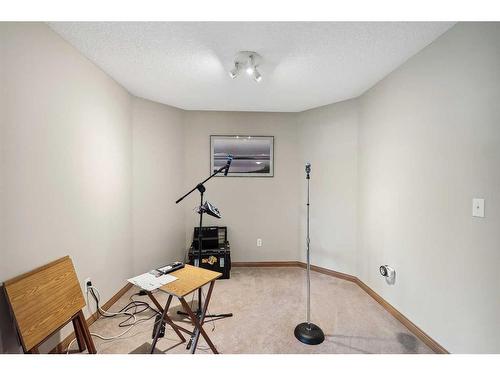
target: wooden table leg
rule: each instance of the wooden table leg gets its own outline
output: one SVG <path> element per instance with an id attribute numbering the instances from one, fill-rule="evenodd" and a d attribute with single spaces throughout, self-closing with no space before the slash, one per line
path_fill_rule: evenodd
<path id="1" fill-rule="evenodd" d="M 75 316 L 72 320 L 73 325 L 77 342 L 78 344 L 79 351 L 82 352 L 86 350 L 85 340 L 83 336 L 82 330 L 78 321 L 78 318 Z"/>
<path id="2" fill-rule="evenodd" d="M 96 354 L 97 352 L 87 325 L 83 312 L 80 310 L 77 315 L 77 323 L 80 327 L 81 332 L 84 340 L 86 344 L 88 351 L 89 354 Z"/>
<path id="3" fill-rule="evenodd" d="M 147 291 L 147 294 L 152 301 L 164 317 L 164 320 L 170 325 L 181 340 L 183 342 L 187 341 L 186 340 L 179 330 L 176 325 L 168 315 L 168 310 L 166 314 L 163 314 L 164 311 L 169 309 L 167 308 L 163 308 L 156 299 L 150 291 Z"/>
<path id="4" fill-rule="evenodd" d="M 160 312 L 161 313 L 163 313 L 163 308 L 158 301 L 153 295 L 151 292 L 152 291 L 146 291 L 146 292 L 148 296 Z"/>
<path id="5" fill-rule="evenodd" d="M 217 350 L 205 331 L 200 323 L 201 323 L 202 319 L 198 320 L 198 319 L 191 309 L 189 305 L 185 300 L 185 299 L 181 297 L 179 299 L 186 313 L 187 313 L 195 327 L 195 338 L 197 342 L 196 335 L 202 335 L 214 354 L 218 354 Z M 205 303 L 204 310 L 208 307 L 209 298 L 207 298 Z M 191 351 L 193 355 L 197 346 L 193 345 Z M 213 285 L 210 286 L 213 287 Z"/>
<path id="6" fill-rule="evenodd" d="M 168 314 L 169 313 L 165 314 L 164 319 L 168 325 L 169 324 L 172 327 L 174 331 L 178 336 L 181 340 L 182 342 L 186 342 L 186 341 L 185 337 L 181 334 L 180 330 L 178 329 L 176 325 L 168 315 Z"/>

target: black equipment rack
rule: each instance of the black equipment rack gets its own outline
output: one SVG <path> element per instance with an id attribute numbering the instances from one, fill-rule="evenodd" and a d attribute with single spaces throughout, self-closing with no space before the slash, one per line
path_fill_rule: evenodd
<path id="1" fill-rule="evenodd" d="M 201 267 L 207 269 L 222 273 L 223 275 L 220 279 L 229 279 L 231 267 L 230 245 L 227 239 L 227 227 L 211 226 L 209 227 L 202 227 L 201 238 Z M 198 236 L 199 228 L 195 227 L 193 234 L 193 240 L 188 254 L 189 260 L 189 264 L 194 265 L 198 260 Z"/>

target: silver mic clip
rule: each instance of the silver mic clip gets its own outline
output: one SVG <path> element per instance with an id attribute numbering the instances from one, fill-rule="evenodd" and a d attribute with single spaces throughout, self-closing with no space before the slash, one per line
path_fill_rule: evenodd
<path id="1" fill-rule="evenodd" d="M 306 163 L 305 169 L 306 173 L 306 179 L 310 179 L 311 165 L 310 163 Z"/>

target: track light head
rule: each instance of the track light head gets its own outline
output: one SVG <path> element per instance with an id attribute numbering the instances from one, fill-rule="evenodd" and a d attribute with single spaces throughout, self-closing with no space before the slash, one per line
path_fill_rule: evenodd
<path id="1" fill-rule="evenodd" d="M 249 55 L 246 67 L 246 73 L 249 75 L 253 75 L 254 73 L 255 67 L 254 58 L 253 60 L 253 55 Z"/>
<path id="2" fill-rule="evenodd" d="M 240 71 L 240 64 L 237 62 L 235 62 L 235 66 L 229 73 L 230 77 L 233 79 L 237 77 Z"/>
<path id="3" fill-rule="evenodd" d="M 256 82 L 260 82 L 262 80 L 262 76 L 259 71 L 258 71 L 256 67 L 254 70 L 254 79 Z"/>

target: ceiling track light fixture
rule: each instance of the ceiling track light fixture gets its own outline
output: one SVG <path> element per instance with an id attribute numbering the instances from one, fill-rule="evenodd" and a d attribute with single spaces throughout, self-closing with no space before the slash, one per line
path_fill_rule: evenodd
<path id="1" fill-rule="evenodd" d="M 258 53 L 251 51 L 240 51 L 235 57 L 234 64 L 234 68 L 229 72 L 230 78 L 234 79 L 243 71 L 245 71 L 247 75 L 251 76 L 256 82 L 260 82 L 262 79 L 262 75 L 257 69 L 261 62 L 262 58 Z"/>

